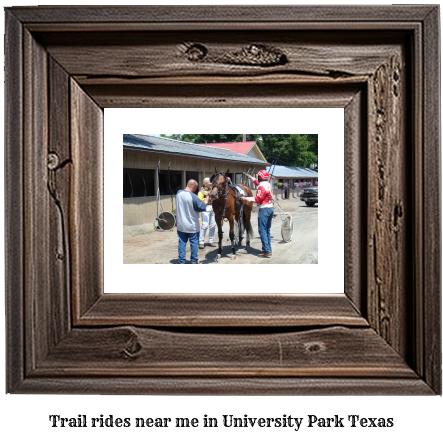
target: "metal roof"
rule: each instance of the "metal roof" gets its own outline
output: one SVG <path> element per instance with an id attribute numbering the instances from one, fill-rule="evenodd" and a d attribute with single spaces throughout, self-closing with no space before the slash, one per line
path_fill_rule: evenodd
<path id="1" fill-rule="evenodd" d="M 206 146 L 210 146 L 218 148 L 227 149 L 239 153 L 244 154 L 246 155 L 249 151 L 255 144 L 257 142 L 253 141 L 250 141 L 246 142 L 235 142 L 213 143 L 209 143 L 204 145 Z"/>
<path id="2" fill-rule="evenodd" d="M 281 166 L 276 165 L 275 168 L 272 166 L 272 172 L 274 177 L 287 178 L 318 178 L 318 170 L 313 170 L 315 169 L 297 167 Z M 271 166 L 267 166 L 267 171 L 270 171 Z"/>
<path id="3" fill-rule="evenodd" d="M 161 137 L 157 137 L 149 135 L 137 134 L 123 134 L 123 147 L 147 151 L 156 152 L 176 153 L 176 154 L 220 160 L 233 161 L 249 163 L 267 164 L 266 162 L 252 157 L 225 149 L 209 146 L 202 145 Z"/>

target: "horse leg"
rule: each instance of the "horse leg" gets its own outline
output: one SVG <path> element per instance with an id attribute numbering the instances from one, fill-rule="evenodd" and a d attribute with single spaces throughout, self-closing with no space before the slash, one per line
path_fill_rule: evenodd
<path id="1" fill-rule="evenodd" d="M 244 220 L 244 212 L 243 207 L 240 207 L 236 212 L 235 219 L 237 223 L 238 235 L 238 246 L 240 247 L 242 243 L 244 230 L 245 223 Z"/>
<path id="2" fill-rule="evenodd" d="M 223 222 L 219 216 L 218 208 L 217 210 L 214 205 L 213 212 L 214 210 L 215 219 L 216 225 L 217 223 L 219 242 L 219 248 L 218 253 L 216 257 L 217 259 L 221 258 L 223 250 L 223 233 L 222 228 Z"/>
<path id="3" fill-rule="evenodd" d="M 217 256 L 217 258 L 221 258 L 223 250 L 223 233 L 222 228 L 220 224 L 218 224 L 218 230 L 219 244 L 219 248 Z"/>
<path id="4" fill-rule="evenodd" d="M 231 259 L 235 259 L 236 257 L 235 235 L 234 230 L 234 219 L 233 215 L 232 215 L 229 220 L 230 228 L 229 236 L 231 241 Z"/>

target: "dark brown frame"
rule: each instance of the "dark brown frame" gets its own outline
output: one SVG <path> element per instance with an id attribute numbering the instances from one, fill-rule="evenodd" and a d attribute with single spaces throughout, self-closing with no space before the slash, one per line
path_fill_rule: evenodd
<path id="1" fill-rule="evenodd" d="M 440 209 L 439 6 L 201 7 L 46 7 L 6 9 L 6 289 L 7 311 L 7 391 L 14 393 L 373 394 L 441 394 Z M 103 107 L 167 107 L 171 106 L 225 107 L 248 106 L 345 107 L 345 201 L 345 295 L 310 296 L 286 295 L 115 295 L 103 295 L 103 218 L 102 211 Z"/>

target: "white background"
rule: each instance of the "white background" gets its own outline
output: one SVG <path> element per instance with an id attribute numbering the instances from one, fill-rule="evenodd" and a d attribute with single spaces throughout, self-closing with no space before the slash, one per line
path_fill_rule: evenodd
<path id="1" fill-rule="evenodd" d="M 319 134 L 319 187 L 321 199 L 319 206 L 319 264 L 307 265 L 293 264 L 288 272 L 288 265 L 270 264 L 267 270 L 273 285 L 266 293 L 342 293 L 344 289 L 344 206 L 343 202 L 344 158 L 344 112 L 343 108 L 319 109 L 280 108 L 266 109 L 259 108 L 233 109 L 202 108 L 158 109 L 105 109 L 105 152 L 104 156 L 105 202 L 105 293 L 127 293 L 170 292 L 193 293 L 205 292 L 204 288 L 195 287 L 195 267 L 188 265 L 132 265 L 122 264 L 122 238 L 121 233 L 123 221 L 122 208 L 123 189 L 121 183 L 122 155 L 122 137 L 124 133 L 145 134 L 150 132 L 201 133 L 224 133 L 241 132 Z M 251 279 L 261 277 L 263 265 L 243 265 L 233 263 L 228 270 L 236 277 L 236 291 L 219 290 L 219 293 L 234 292 L 258 292 L 258 286 Z M 219 275 L 221 264 L 199 265 L 198 277 L 200 284 L 211 281 L 212 276 Z M 155 291 L 151 280 L 157 275 L 169 279 Z M 295 232 L 293 241 L 286 245 L 298 245 L 297 239 L 304 238 Z M 162 203 L 165 210 L 170 205 L 170 201 Z M 280 216 L 273 219 L 281 223 Z M 165 161 L 162 168 L 168 168 Z M 259 236 L 257 228 L 254 235 Z M 281 239 L 279 233 L 275 239 Z M 334 288 L 329 287 L 333 282 Z"/>
<path id="2" fill-rule="evenodd" d="M 225 437 L 227 431 L 231 437 L 277 437 L 282 436 L 341 437 L 387 437 L 410 436 L 436 437 L 442 435 L 441 413 L 443 412 L 442 397 L 257 397 L 201 397 L 179 396 L 172 397 L 128 396 L 0 395 L 0 434 L 5 437 L 25 436 L 42 437 L 98 437 L 128 436 L 141 437 L 169 437 L 188 436 L 208 438 L 213 437 Z M 359 429 L 357 434 L 355 429 L 311 429 L 303 428 L 299 433 L 286 429 L 269 431 L 265 429 L 226 429 L 220 428 L 215 430 L 199 429 L 185 432 L 173 429 L 159 430 L 134 429 L 122 431 L 118 429 L 86 430 L 53 429 L 49 427 L 48 415 L 76 416 L 83 413 L 93 416 L 113 414 L 121 417 L 152 416 L 177 416 L 201 417 L 205 414 L 216 417 L 226 414 L 280 416 L 286 413 L 296 416 L 305 416 L 312 414 L 323 416 L 358 414 L 362 416 L 394 417 L 395 427 L 388 429 Z M 311 2 L 304 0 L 301 4 L 339 3 L 344 4 L 356 4 L 357 0 L 334 2 Z M 4 359 L 0 367 L 0 393 L 4 391 Z M 4 300 L 0 300 L 2 307 L 0 313 L 0 328 L 4 330 Z M 29 1 L 12 1 L 3 5 L 31 5 Z M 4 335 L 0 339 L 0 355 L 4 358 Z M 241 4 L 253 4 L 264 3 L 259 0 L 243 0 Z M 363 3 L 388 4 L 390 2 L 372 1 L 367 0 Z M 296 4 L 298 2 L 279 0 L 278 4 Z M 0 265 L 2 280 L 0 284 L 4 284 L 4 265 Z M 112 4 L 110 0 L 98 1 L 94 4 Z M 0 177 L 0 185 L 3 190 L 3 173 Z M 149 4 L 147 3 L 134 1 L 130 4 Z M 1 244 L 5 234 L 0 233 Z M 52 4 L 60 4 L 64 2 L 57 1 Z M 186 2 L 191 5 L 198 2 Z M 155 2 L 160 5 L 166 2 Z M 4 165 L 0 165 L 1 173 Z"/>

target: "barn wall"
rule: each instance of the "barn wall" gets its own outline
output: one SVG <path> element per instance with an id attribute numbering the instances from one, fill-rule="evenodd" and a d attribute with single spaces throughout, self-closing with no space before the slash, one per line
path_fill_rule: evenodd
<path id="1" fill-rule="evenodd" d="M 156 196 L 152 197 L 126 198 L 123 199 L 123 210 L 124 226 L 137 225 L 156 222 L 157 207 Z M 164 211 L 172 211 L 171 196 L 161 196 L 161 204 L 163 207 Z M 175 198 L 174 200 L 174 209 L 175 207 Z"/>
<path id="2" fill-rule="evenodd" d="M 255 158 L 261 160 L 262 160 L 262 157 L 256 152 L 255 148 L 252 148 L 248 153 L 247 155 L 253 158 Z"/>

